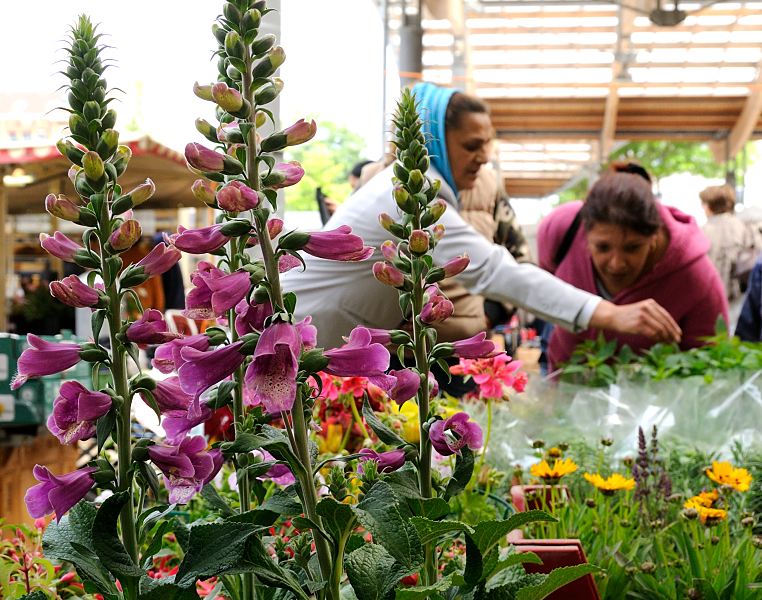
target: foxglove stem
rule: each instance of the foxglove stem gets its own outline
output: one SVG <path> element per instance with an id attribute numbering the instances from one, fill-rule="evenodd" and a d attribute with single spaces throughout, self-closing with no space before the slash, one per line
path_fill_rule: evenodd
<path id="1" fill-rule="evenodd" d="M 111 354 L 111 371 L 115 392 L 123 400 L 116 420 L 118 463 L 118 491 L 127 493 L 127 500 L 120 513 L 121 532 L 124 545 L 134 562 L 138 562 L 138 545 L 135 526 L 133 502 L 133 488 L 129 470 L 132 464 L 131 451 L 131 397 L 127 379 L 126 352 L 118 337 L 121 325 L 121 297 L 116 285 L 109 285 L 105 291 L 109 298 L 108 319 Z M 104 202 L 100 218 L 99 232 L 101 255 L 101 265 L 102 273 L 108 273 L 106 242 L 110 235 L 107 203 Z M 125 597 L 130 599 L 136 596 L 137 590 L 128 585 L 125 589 Z"/>

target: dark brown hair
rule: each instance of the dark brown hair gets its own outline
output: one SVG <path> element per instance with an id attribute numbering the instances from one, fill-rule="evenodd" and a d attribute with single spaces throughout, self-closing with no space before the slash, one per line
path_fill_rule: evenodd
<path id="1" fill-rule="evenodd" d="M 652 193 L 650 184 L 641 173 L 617 171 L 604 175 L 593 185 L 581 209 L 580 214 L 586 230 L 590 230 L 596 223 L 602 223 L 620 226 L 646 236 L 655 234 L 662 225 L 657 203 Z"/>
<path id="2" fill-rule="evenodd" d="M 699 195 L 703 203 L 707 205 L 713 214 L 719 214 L 734 211 L 736 197 L 735 190 L 729 185 L 707 187 Z"/>
<path id="3" fill-rule="evenodd" d="M 466 113 L 484 113 L 489 114 L 489 108 L 483 101 L 473 96 L 460 92 L 456 92 L 451 97 L 447 106 L 445 118 L 445 125 L 448 130 L 452 129 L 456 129 L 460 127 L 462 117 Z"/>

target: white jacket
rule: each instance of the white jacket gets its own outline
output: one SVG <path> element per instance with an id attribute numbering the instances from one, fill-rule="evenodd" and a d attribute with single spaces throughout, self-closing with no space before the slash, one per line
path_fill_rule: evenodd
<path id="1" fill-rule="evenodd" d="M 311 314 L 318 331 L 318 345 L 325 347 L 340 346 L 344 337 L 357 325 L 388 329 L 397 328 L 402 320 L 397 290 L 375 280 L 371 269 L 374 261 L 383 260 L 379 247 L 386 239 L 395 239 L 379 224 L 378 215 L 384 211 L 396 218 L 400 214 L 392 196 L 392 166 L 374 177 L 339 207 L 323 229 L 328 230 L 347 225 L 377 252 L 364 262 L 343 262 L 326 260 L 304 254 L 306 273 L 297 267 L 283 276 L 283 291 L 295 291 L 298 298 L 296 312 L 298 319 Z M 517 263 L 504 247 L 489 242 L 459 216 L 455 195 L 443 181 L 439 195 L 448 202 L 449 207 L 439 222 L 445 226 L 445 235 L 436 247 L 433 257 L 437 266 L 465 252 L 470 259 L 470 265 L 456 278 L 472 293 L 523 307 L 541 317 L 573 331 L 585 330 L 600 298 L 575 288 L 533 265 Z M 428 175 L 433 179 L 439 176 L 433 168 Z"/>

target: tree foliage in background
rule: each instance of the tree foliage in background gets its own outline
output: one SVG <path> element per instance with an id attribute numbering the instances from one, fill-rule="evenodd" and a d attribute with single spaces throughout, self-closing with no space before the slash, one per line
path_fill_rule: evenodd
<path id="1" fill-rule="evenodd" d="M 321 187 L 324 194 L 338 203 L 342 203 L 351 194 L 351 187 L 347 180 L 347 176 L 354 165 L 362 159 L 365 142 L 361 136 L 338 124 L 321 120 L 316 137 L 307 145 L 290 148 L 286 155 L 286 160 L 297 160 L 305 170 L 305 175 L 299 185 L 289 188 L 286 192 L 286 206 L 288 210 L 317 210 L 315 194 L 317 188 Z"/>
<path id="2" fill-rule="evenodd" d="M 704 143 L 677 141 L 641 141 L 627 143 L 610 154 L 610 161 L 631 160 L 637 162 L 647 169 L 657 184 L 659 179 L 677 173 L 689 173 L 709 178 L 720 178 L 725 176 L 725 165 L 716 161 L 708 144 Z"/>

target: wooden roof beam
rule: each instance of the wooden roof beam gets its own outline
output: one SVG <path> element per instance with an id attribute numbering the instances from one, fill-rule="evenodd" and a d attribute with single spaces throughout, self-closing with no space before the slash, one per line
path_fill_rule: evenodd
<path id="1" fill-rule="evenodd" d="M 762 91 L 758 86 L 751 90 L 742 110 L 727 139 L 727 158 L 732 159 L 740 152 L 754 131 L 756 126 L 762 115 Z M 762 63 L 759 63 L 757 72 L 756 83 L 762 83 Z"/>

